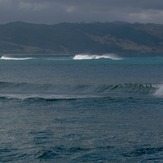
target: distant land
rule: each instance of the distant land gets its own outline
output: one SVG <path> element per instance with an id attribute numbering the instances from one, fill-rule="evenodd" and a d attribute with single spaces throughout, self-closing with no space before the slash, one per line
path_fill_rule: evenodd
<path id="1" fill-rule="evenodd" d="M 68 54 L 76 54 L 83 53 L 96 54 L 113 53 L 123 55 L 147 55 L 145 54 L 159 55 L 163 54 L 163 25 L 157 24 L 126 23 L 124 22 L 100 23 L 62 23 L 53 25 L 37 24 L 28 23 L 22 22 L 11 22 L 13 23 L 4 24 L 0 25 L 0 54 Z"/>

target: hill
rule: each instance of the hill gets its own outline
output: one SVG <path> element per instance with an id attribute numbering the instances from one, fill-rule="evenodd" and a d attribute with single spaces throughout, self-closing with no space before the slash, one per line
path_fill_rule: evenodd
<path id="1" fill-rule="evenodd" d="M 65 54 L 88 53 L 100 53 L 98 54 L 106 53 L 129 54 L 163 54 L 163 25 L 155 24 L 125 23 L 121 22 L 105 23 L 63 23 L 52 25 L 38 24 L 34 24 L 22 22 L 14 22 L 11 23 L 0 25 L 0 53 L 7 54 L 5 53 L 30 54 Z"/>

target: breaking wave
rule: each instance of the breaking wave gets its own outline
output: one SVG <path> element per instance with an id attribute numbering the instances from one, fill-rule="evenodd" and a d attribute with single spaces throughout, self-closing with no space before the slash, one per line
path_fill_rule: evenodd
<path id="1" fill-rule="evenodd" d="M 20 57 L 22 58 L 16 57 L 12 57 L 2 56 L 0 59 L 3 60 L 16 60 L 20 61 L 25 60 L 30 60 L 35 58 L 32 57 Z"/>
<path id="2" fill-rule="evenodd" d="M 73 58 L 73 60 L 84 60 L 99 59 L 106 59 L 117 60 L 121 60 L 123 59 L 113 54 L 108 54 L 100 55 L 96 55 L 82 54 L 77 54 L 79 55 L 75 55 Z"/>
<path id="3" fill-rule="evenodd" d="M 121 60 L 123 59 L 119 57 L 114 54 L 110 54 L 98 55 L 82 54 L 77 54 L 79 55 L 71 56 L 43 56 L 27 57 L 29 56 L 24 57 L 10 56 L 2 56 L 1 55 L 0 60 L 17 61 L 31 60 L 35 59 L 40 60 L 47 60 L 56 61 L 69 60 L 67 61 L 72 60 L 93 60 L 104 59 L 117 60 Z"/>
<path id="4" fill-rule="evenodd" d="M 156 91 L 155 91 L 154 95 L 159 97 L 163 97 L 163 85 L 160 85 Z"/>

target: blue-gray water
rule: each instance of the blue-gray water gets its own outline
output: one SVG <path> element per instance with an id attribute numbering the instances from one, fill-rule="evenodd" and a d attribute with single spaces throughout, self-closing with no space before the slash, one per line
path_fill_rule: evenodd
<path id="1" fill-rule="evenodd" d="M 73 163 L 84 162 L 144 162 L 163 162 L 163 61 L 163 57 L 128 57 L 120 59 L 109 58 L 95 59 L 91 58 L 86 60 L 73 60 L 73 56 L 46 56 L 35 57 L 31 58 L 25 58 L 28 60 L 2 57 L 0 61 L 0 158 L 0 162 L 38 162 L 69 162 Z"/>

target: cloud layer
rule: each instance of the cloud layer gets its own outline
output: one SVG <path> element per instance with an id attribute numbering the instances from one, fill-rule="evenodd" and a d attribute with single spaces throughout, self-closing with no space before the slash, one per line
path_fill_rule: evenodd
<path id="1" fill-rule="evenodd" d="M 0 0 L 0 23 L 4 23 L 12 21 L 25 21 L 35 23 L 42 23 L 53 24 L 63 22 L 86 22 L 103 21 L 101 22 L 118 21 L 141 22 L 145 23 L 149 22 L 154 23 L 163 23 L 163 0 L 81 0 L 23 0 Z"/>

